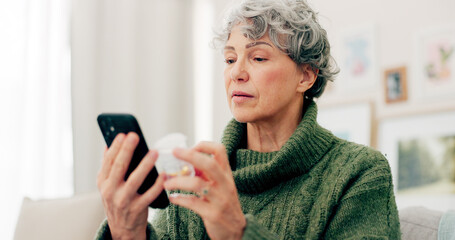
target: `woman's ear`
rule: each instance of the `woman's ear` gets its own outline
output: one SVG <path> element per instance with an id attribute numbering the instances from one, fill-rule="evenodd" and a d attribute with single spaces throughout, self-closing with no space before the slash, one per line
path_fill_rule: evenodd
<path id="1" fill-rule="evenodd" d="M 297 87 L 297 92 L 303 93 L 312 87 L 316 80 L 319 72 L 319 69 L 314 68 L 309 65 L 311 64 L 303 64 L 299 66 L 302 75 Z"/>

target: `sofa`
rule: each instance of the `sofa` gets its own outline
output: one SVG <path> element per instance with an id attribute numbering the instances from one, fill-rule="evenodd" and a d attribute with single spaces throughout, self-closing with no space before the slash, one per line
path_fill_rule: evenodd
<path id="1" fill-rule="evenodd" d="M 101 222 L 105 219 L 105 215 L 100 197 L 97 192 L 80 194 L 70 198 L 65 198 L 45 200 L 32 200 L 24 197 L 14 234 L 14 240 L 36 239 L 57 240 L 72 240 L 93 239 L 98 228 Z"/>
<path id="2" fill-rule="evenodd" d="M 443 212 L 429 209 L 422 207 L 408 207 L 399 211 L 400 225 L 403 240 L 435 239 L 444 240 L 455 240 L 455 211 L 451 211 Z"/>
<path id="3" fill-rule="evenodd" d="M 17 240 L 34 239 L 59 240 L 63 239 L 70 240 L 93 239 L 100 224 L 105 217 L 100 197 L 96 191 L 92 193 L 80 194 L 70 198 L 55 199 L 49 200 L 33 200 L 26 198 L 23 201 L 15 232 L 14 239 Z M 455 240 L 455 211 L 449 211 L 445 213 L 421 207 L 410 207 L 400 210 L 400 222 L 403 240 L 429 240 L 433 239 L 446 240 Z"/>

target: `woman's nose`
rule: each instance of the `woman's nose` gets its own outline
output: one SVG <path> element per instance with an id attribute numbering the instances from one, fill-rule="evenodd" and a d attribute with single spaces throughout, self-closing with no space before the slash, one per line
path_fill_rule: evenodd
<path id="1" fill-rule="evenodd" d="M 247 71 L 246 70 L 244 61 L 241 61 L 237 60 L 234 64 L 233 68 L 231 70 L 230 76 L 231 80 L 238 81 L 247 81 L 249 80 L 249 76 Z"/>

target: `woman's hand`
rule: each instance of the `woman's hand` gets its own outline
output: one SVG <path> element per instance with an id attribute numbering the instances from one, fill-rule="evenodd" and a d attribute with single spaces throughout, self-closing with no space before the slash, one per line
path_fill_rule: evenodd
<path id="1" fill-rule="evenodd" d="M 157 158 L 157 151 L 151 151 L 144 157 L 137 168 L 131 173 L 125 182 L 124 178 L 135 149 L 139 141 L 139 136 L 135 133 L 128 133 L 127 135 L 120 133 L 115 138 L 110 148 L 105 151 L 101 169 L 98 175 L 97 183 L 103 202 L 104 208 L 111 233 L 113 239 L 145 239 L 148 213 L 148 206 L 161 192 L 163 189 L 164 176 L 160 175 L 156 180 L 154 185 L 143 194 L 138 194 L 137 190 L 153 167 Z"/>
<path id="2" fill-rule="evenodd" d="M 192 149 L 174 149 L 175 156 L 192 164 L 199 172 L 196 177 L 180 176 L 169 179 L 164 183 L 165 189 L 172 190 L 178 189 L 197 193 L 200 196 L 177 194 L 172 194 L 169 199 L 172 203 L 192 210 L 201 216 L 208 234 L 211 239 L 241 239 L 246 224 L 246 220 L 242 211 L 237 191 L 230 167 L 227 154 L 224 145 L 207 142 L 202 142 Z"/>

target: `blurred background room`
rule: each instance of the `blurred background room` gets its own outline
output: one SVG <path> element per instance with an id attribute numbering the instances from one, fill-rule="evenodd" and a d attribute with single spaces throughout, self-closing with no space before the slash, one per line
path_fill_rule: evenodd
<path id="1" fill-rule="evenodd" d="M 222 21 L 223 9 L 236 1 L 218 0 L 0 0 L 0 128 L 0 239 L 13 239 L 24 197 L 33 201 L 45 199 L 61 199 L 96 192 L 96 176 L 99 169 L 105 144 L 96 121 L 97 114 L 104 112 L 127 112 L 136 115 L 149 146 L 168 133 L 179 132 L 186 134 L 189 147 L 202 140 L 220 141 L 224 127 L 231 117 L 226 101 L 223 77 L 224 64 L 221 50 L 211 47 L 213 32 Z M 335 58 L 341 70 L 335 82 L 328 84 L 326 91 L 318 101 L 320 124 L 343 138 L 376 148 L 387 156 L 393 172 L 398 208 L 420 206 L 440 211 L 455 209 L 455 14 L 455 0 L 309 0 L 310 5 L 319 13 L 320 22 L 327 31 Z"/>

